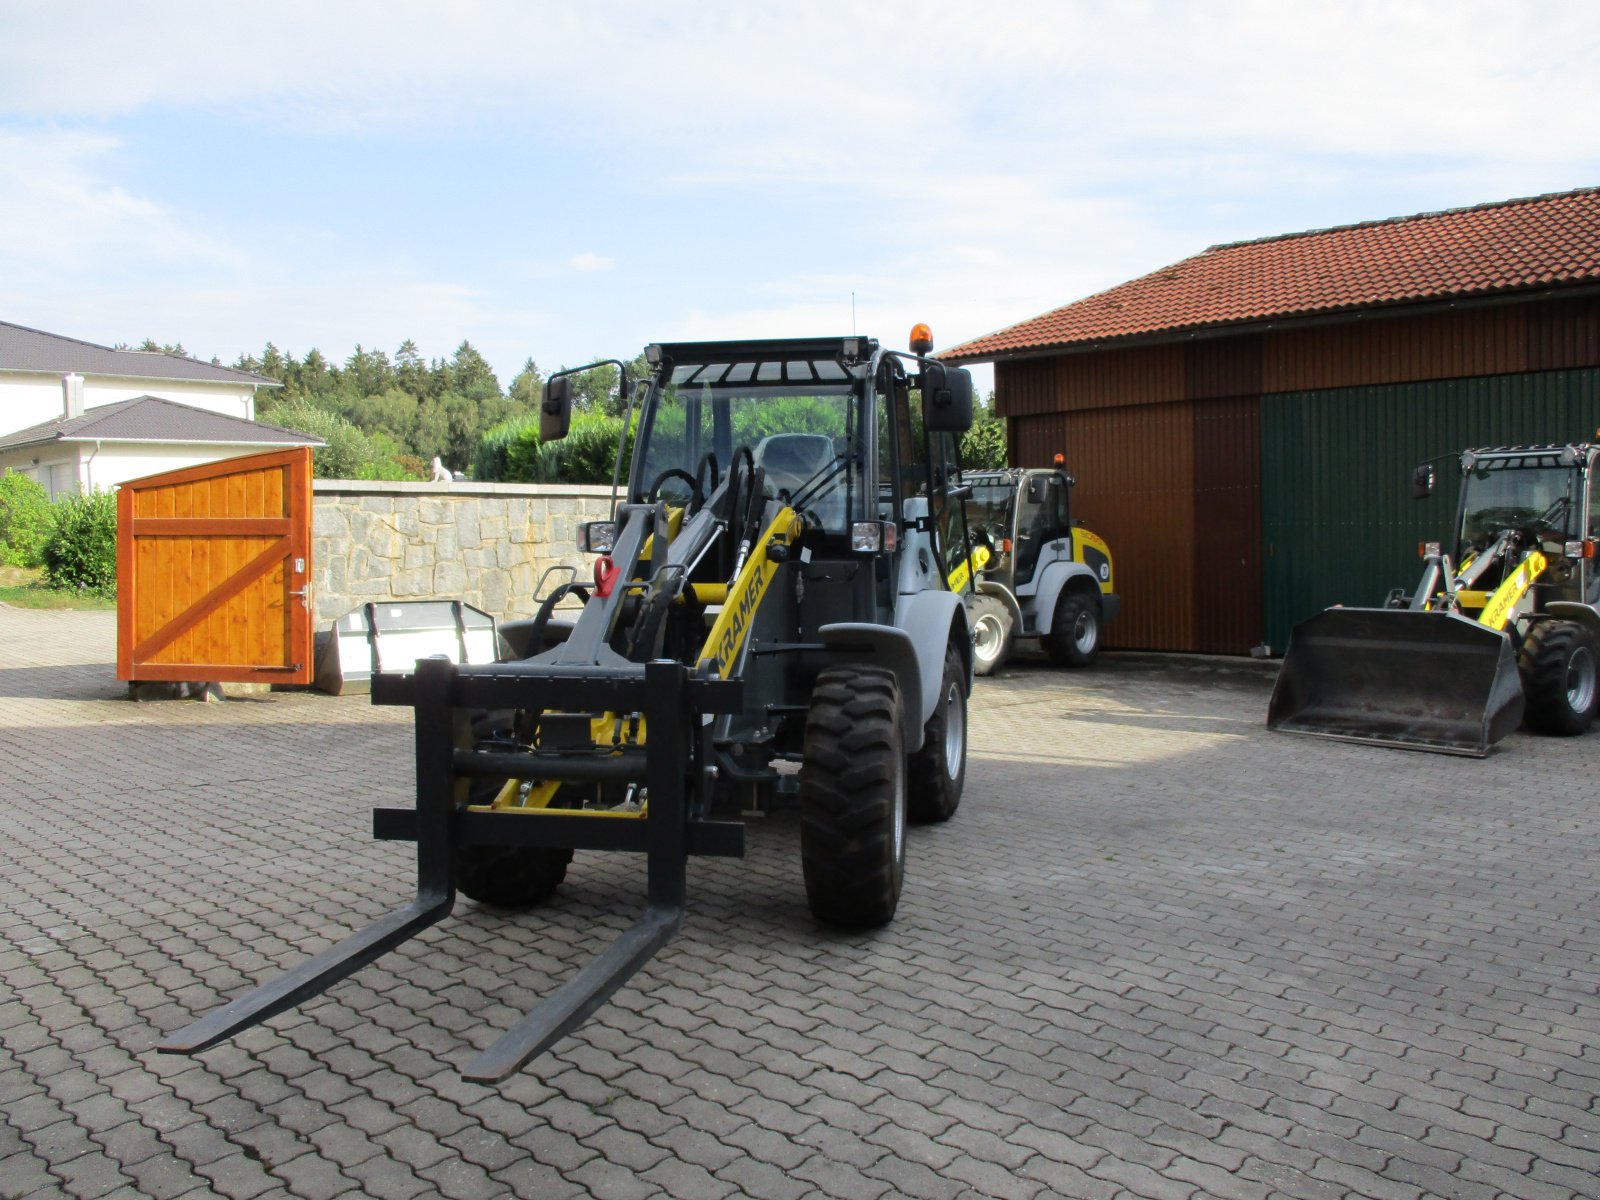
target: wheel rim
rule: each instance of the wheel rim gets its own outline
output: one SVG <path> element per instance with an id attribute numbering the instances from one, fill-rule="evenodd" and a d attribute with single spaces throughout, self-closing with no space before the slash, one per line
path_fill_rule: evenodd
<path id="1" fill-rule="evenodd" d="M 952 682 L 947 691 L 944 719 L 945 730 L 944 747 L 945 767 L 948 778 L 954 780 L 959 772 L 964 749 L 965 729 L 965 715 L 960 684 Z"/>
<path id="2" fill-rule="evenodd" d="M 1088 610 L 1080 612 L 1074 625 L 1072 637 L 1075 648 L 1081 653 L 1088 653 L 1094 648 L 1097 638 L 1097 624 L 1094 614 Z"/>
<path id="3" fill-rule="evenodd" d="M 1568 660 L 1566 677 L 1567 689 L 1566 694 L 1569 707 L 1576 713 L 1586 712 L 1593 703 L 1596 689 L 1596 665 L 1591 651 L 1586 647 L 1579 647 Z"/>
<path id="4" fill-rule="evenodd" d="M 999 619 L 992 614 L 984 614 L 977 619 L 974 628 L 974 653 L 980 661 L 988 663 L 997 657 L 1001 646 L 1002 637 Z"/>

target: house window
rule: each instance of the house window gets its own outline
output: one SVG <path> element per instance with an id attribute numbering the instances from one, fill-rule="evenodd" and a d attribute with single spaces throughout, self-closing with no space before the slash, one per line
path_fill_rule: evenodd
<path id="1" fill-rule="evenodd" d="M 51 465 L 47 470 L 47 477 L 44 481 L 51 500 L 55 501 L 69 495 L 77 493 L 79 489 L 75 465 L 70 463 Z"/>

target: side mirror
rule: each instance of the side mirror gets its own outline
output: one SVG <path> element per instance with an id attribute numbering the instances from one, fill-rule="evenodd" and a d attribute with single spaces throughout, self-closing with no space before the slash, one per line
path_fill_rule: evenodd
<path id="1" fill-rule="evenodd" d="M 942 364 L 929 363 L 924 365 L 921 377 L 921 388 L 927 430 L 936 433 L 963 433 L 971 428 L 973 416 L 973 392 L 970 372 L 963 368 L 946 367 Z"/>
<path id="2" fill-rule="evenodd" d="M 1028 478 L 1025 495 L 1028 503 L 1037 505 L 1045 503 L 1048 493 L 1049 479 L 1043 475 L 1033 475 Z"/>
<path id="3" fill-rule="evenodd" d="M 1415 467 L 1412 476 L 1411 491 L 1413 499 L 1420 500 L 1430 497 L 1435 487 L 1436 479 L 1434 467 L 1430 464 L 1425 464 Z"/>
<path id="4" fill-rule="evenodd" d="M 546 381 L 543 386 L 540 409 L 540 424 L 539 429 L 541 443 L 563 439 L 569 431 L 572 403 L 572 395 L 569 377 L 563 376 Z"/>

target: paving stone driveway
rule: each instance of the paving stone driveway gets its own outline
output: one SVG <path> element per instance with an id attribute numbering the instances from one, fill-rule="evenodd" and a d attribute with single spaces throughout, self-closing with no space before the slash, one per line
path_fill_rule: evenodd
<path id="1" fill-rule="evenodd" d="M 1260 726 L 1271 676 L 1255 668 L 1113 657 L 1086 674 L 1024 664 L 977 689 L 966 801 L 948 826 L 912 830 L 907 887 L 897 922 L 872 936 L 829 935 L 807 918 L 792 816 L 762 821 L 743 862 L 695 862 L 686 931 L 581 1032 L 501 1087 L 464 1084 L 456 1070 L 644 903 L 637 861 L 581 854 L 555 906 L 511 920 L 463 903 L 454 917 L 322 998 L 192 1060 L 153 1054 L 158 1035 L 407 899 L 409 848 L 369 841 L 367 809 L 410 794 L 409 714 L 316 694 L 136 705 L 119 698 L 112 616 L 0 610 L 0 1196 L 769 1197 L 1595 1196 L 1600 1193 L 1600 910 L 1594 864 L 1600 841 L 1600 735 L 1562 742 L 1517 735 L 1486 763 L 1269 736 Z"/>

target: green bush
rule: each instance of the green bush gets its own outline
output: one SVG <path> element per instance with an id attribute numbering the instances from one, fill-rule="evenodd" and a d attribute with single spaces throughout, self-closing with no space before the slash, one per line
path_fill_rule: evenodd
<path id="1" fill-rule="evenodd" d="M 618 441 L 623 435 L 624 419 L 594 410 L 575 411 L 566 439 L 547 443 L 539 442 L 537 416 L 518 417 L 491 428 L 478 443 L 474 456 L 474 479 L 488 482 L 585 483 L 611 483 L 615 466 Z M 631 439 L 623 464 L 623 474 L 626 479 L 632 448 Z"/>
<path id="2" fill-rule="evenodd" d="M 54 525 L 43 552 L 46 582 L 52 587 L 112 594 L 116 584 L 116 498 L 113 492 L 95 491 L 85 495 L 73 495 L 57 502 L 54 508 Z"/>
<path id="3" fill-rule="evenodd" d="M 364 433 L 344 417 L 304 399 L 295 399 L 271 409 L 270 423 L 321 438 L 326 443 L 313 449 L 313 473 L 318 478 L 375 480 L 396 480 L 426 478 L 425 474 L 415 473 L 399 459 L 396 444 L 385 435 Z"/>
<path id="4" fill-rule="evenodd" d="M 47 492 L 42 485 L 28 476 L 6 470 L 0 474 L 0 566 L 37 567 L 43 564 L 43 550 L 52 526 L 52 514 Z"/>
<path id="5" fill-rule="evenodd" d="M 386 434 L 371 435 L 378 444 L 378 454 L 359 465 L 354 478 L 364 481 L 421 481 L 431 478 L 431 470 L 416 456 L 397 451 Z"/>

